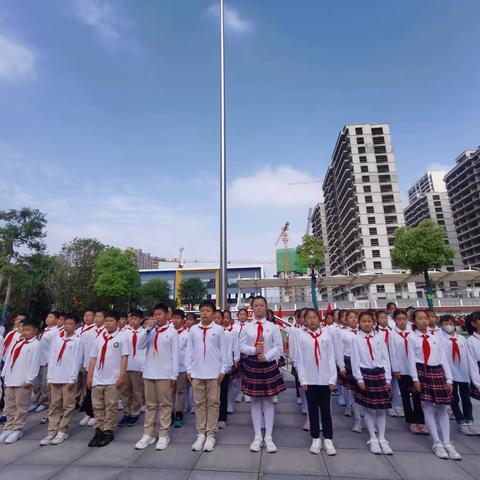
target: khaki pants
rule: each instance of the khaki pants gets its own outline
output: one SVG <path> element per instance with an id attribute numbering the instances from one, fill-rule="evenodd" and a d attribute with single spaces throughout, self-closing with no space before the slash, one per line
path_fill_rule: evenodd
<path id="1" fill-rule="evenodd" d="M 40 366 L 38 375 L 33 382 L 33 396 L 32 403 L 35 405 L 42 405 L 49 406 L 49 395 L 47 383 L 47 366 Z"/>
<path id="2" fill-rule="evenodd" d="M 28 412 L 29 405 L 31 400 L 32 391 L 32 387 L 5 387 L 5 402 L 4 411 L 8 421 L 5 423 L 4 430 L 13 431 L 20 431 L 24 428 Z"/>
<path id="3" fill-rule="evenodd" d="M 180 372 L 178 376 L 175 389 L 173 391 L 173 399 L 174 411 L 177 413 L 184 413 L 185 411 L 186 398 L 187 374 L 186 372 Z"/>
<path id="4" fill-rule="evenodd" d="M 123 405 L 124 415 L 129 416 L 138 417 L 140 414 L 144 396 L 144 384 L 141 371 L 126 371 L 125 382 L 121 392 L 121 400 Z"/>
<path id="5" fill-rule="evenodd" d="M 48 414 L 48 429 L 49 433 L 59 432 L 68 433 L 69 425 L 75 410 L 75 402 L 76 384 L 51 384 L 50 393 L 50 406 Z"/>
<path id="6" fill-rule="evenodd" d="M 95 422 L 95 427 L 97 430 L 108 431 L 113 431 L 117 424 L 118 402 L 120 397 L 120 393 L 115 384 L 111 385 L 100 385 L 92 388 L 92 404 L 94 412 Z"/>
<path id="7" fill-rule="evenodd" d="M 159 430 L 159 437 L 164 437 L 168 436 L 170 430 L 172 410 L 172 390 L 170 380 L 158 380 L 144 379 L 145 389 L 145 411 L 144 434 L 154 437 L 156 432 L 157 418 L 159 416 L 160 429 Z"/>
<path id="8" fill-rule="evenodd" d="M 193 398 L 195 406 L 196 429 L 199 434 L 204 434 L 207 436 L 213 436 L 217 433 L 220 401 L 219 399 L 220 393 L 220 384 L 218 383 L 218 379 L 210 379 L 206 380 L 193 378 L 192 381 Z"/>

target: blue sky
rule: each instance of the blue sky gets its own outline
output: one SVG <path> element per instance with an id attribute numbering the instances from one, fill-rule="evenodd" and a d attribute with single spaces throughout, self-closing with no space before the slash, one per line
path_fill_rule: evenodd
<path id="1" fill-rule="evenodd" d="M 219 58 L 217 3 L 209 0 L 22 0 L 0 0 L 0 206 L 6 208 L 27 205 L 46 211 L 49 221 L 48 245 L 51 253 L 75 236 L 97 236 L 101 241 L 123 247 L 132 245 L 159 255 L 175 257 L 180 246 L 186 247 L 186 258 L 215 258 L 218 252 Z M 305 230 L 308 207 L 320 199 L 320 184 L 288 186 L 289 182 L 323 178 L 339 130 L 345 123 L 377 121 L 390 123 L 402 191 L 429 168 L 451 166 L 459 152 L 480 144 L 480 66 L 478 55 L 479 2 L 475 0 L 336 1 L 318 0 L 234 0 L 227 2 L 227 111 L 229 203 L 229 254 L 232 259 L 274 259 L 274 243 L 285 220 L 292 222 L 292 244 L 298 241 Z"/>

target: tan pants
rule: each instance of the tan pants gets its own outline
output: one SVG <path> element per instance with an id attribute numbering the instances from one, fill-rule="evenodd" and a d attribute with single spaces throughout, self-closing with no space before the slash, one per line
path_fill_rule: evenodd
<path id="1" fill-rule="evenodd" d="M 207 436 L 213 436 L 217 433 L 220 401 L 219 399 L 220 393 L 220 386 L 217 379 L 211 379 L 207 380 L 199 379 L 192 379 L 192 388 L 195 407 L 196 429 L 199 434 L 204 434 Z"/>
<path id="2" fill-rule="evenodd" d="M 32 403 L 35 405 L 42 405 L 49 406 L 49 395 L 47 383 L 47 366 L 40 366 L 38 375 L 33 382 L 33 396 Z"/>
<path id="3" fill-rule="evenodd" d="M 145 389 L 145 411 L 144 434 L 154 437 L 156 432 L 157 418 L 159 415 L 159 437 L 164 437 L 168 436 L 170 430 L 172 410 L 173 405 L 172 400 L 172 390 L 170 380 L 158 380 L 144 379 Z"/>
<path id="4" fill-rule="evenodd" d="M 138 417 L 140 414 L 144 396 L 144 384 L 141 371 L 126 371 L 125 382 L 121 392 L 121 399 L 123 406 L 124 415 Z"/>
<path id="5" fill-rule="evenodd" d="M 32 387 L 6 387 L 4 400 L 5 402 L 4 411 L 8 421 L 5 423 L 4 430 L 13 431 L 20 431 L 24 428 L 27 416 L 32 393 Z"/>
<path id="6" fill-rule="evenodd" d="M 59 432 L 68 433 L 69 425 L 75 410 L 75 404 L 76 384 L 52 384 L 50 390 L 50 406 L 48 414 L 48 429 L 49 433 Z"/>
<path id="7" fill-rule="evenodd" d="M 106 385 L 96 386 L 92 388 L 92 404 L 94 412 L 95 422 L 95 428 L 104 431 L 113 431 L 117 424 L 118 402 L 120 397 L 120 393 L 115 384 L 111 385 Z"/>
<path id="8" fill-rule="evenodd" d="M 185 412 L 186 396 L 187 374 L 186 372 L 180 372 L 178 376 L 175 389 L 173 391 L 173 403 L 175 412 L 183 413 Z"/>

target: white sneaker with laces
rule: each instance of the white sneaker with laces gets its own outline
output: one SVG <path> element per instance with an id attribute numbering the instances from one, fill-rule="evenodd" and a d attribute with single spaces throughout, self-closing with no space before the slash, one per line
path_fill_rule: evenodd
<path id="1" fill-rule="evenodd" d="M 40 405 L 36 404 L 33 404 L 29 406 L 28 411 L 30 413 L 35 412 L 36 408 Z"/>
<path id="2" fill-rule="evenodd" d="M 273 396 L 273 404 L 278 404 L 278 396 L 274 395 L 276 396 Z"/>
<path id="3" fill-rule="evenodd" d="M 213 451 L 214 448 L 216 443 L 216 440 L 214 436 L 207 436 L 203 447 L 203 451 L 205 452 L 209 452 Z"/>
<path id="4" fill-rule="evenodd" d="M 312 443 L 310 449 L 310 453 L 315 454 L 320 454 L 321 450 L 321 442 L 320 438 L 316 439 L 312 439 Z"/>
<path id="5" fill-rule="evenodd" d="M 6 438 L 12 433 L 14 432 L 9 430 L 4 430 L 0 435 L 0 443 L 5 443 Z"/>
<path id="6" fill-rule="evenodd" d="M 336 455 L 336 450 L 331 439 L 324 439 L 324 446 L 326 455 L 332 456 Z"/>
<path id="7" fill-rule="evenodd" d="M 235 412 L 235 408 L 233 403 L 228 403 L 227 408 L 227 413 L 229 414 L 233 414 Z"/>
<path id="8" fill-rule="evenodd" d="M 445 459 L 449 459 L 449 456 L 447 451 L 443 445 L 439 443 L 432 446 L 432 449 L 434 453 L 438 458 Z"/>
<path id="9" fill-rule="evenodd" d="M 251 403 L 251 397 L 247 395 L 244 395 L 244 402 L 247 403 Z"/>
<path id="10" fill-rule="evenodd" d="M 388 441 L 386 440 L 380 440 L 379 442 L 381 449 L 382 453 L 386 455 L 393 455 L 393 451 L 390 446 Z"/>
<path id="11" fill-rule="evenodd" d="M 200 451 L 203 449 L 205 442 L 206 438 L 204 434 L 198 434 L 196 440 L 192 446 L 192 450 L 195 451 Z"/>
<path id="12" fill-rule="evenodd" d="M 39 413 L 44 411 L 48 409 L 47 408 L 45 405 L 41 404 L 39 405 L 38 405 L 34 411 L 35 413 Z"/>
<path id="13" fill-rule="evenodd" d="M 474 436 L 475 435 L 480 435 L 480 428 L 472 422 L 468 422 L 468 427 Z"/>
<path id="14" fill-rule="evenodd" d="M 218 421 L 218 428 L 220 429 L 224 429 L 226 426 L 226 422 L 224 421 Z"/>
<path id="15" fill-rule="evenodd" d="M 93 418 L 89 418 L 88 423 L 87 421 L 87 426 L 95 426 L 95 418 L 91 417 Z"/>
<path id="16" fill-rule="evenodd" d="M 403 407 L 395 407 L 395 410 L 397 414 L 397 416 L 402 418 L 406 416 L 405 415 Z"/>
<path id="17" fill-rule="evenodd" d="M 84 418 L 80 420 L 79 425 L 80 426 L 86 426 L 90 419 L 91 418 L 87 415 L 85 416 L 84 417 Z"/>
<path id="18" fill-rule="evenodd" d="M 304 423 L 303 428 L 304 431 L 310 431 L 310 425 L 309 418 L 307 417 Z"/>
<path id="19" fill-rule="evenodd" d="M 396 408 L 392 408 L 388 409 L 388 412 L 391 417 L 397 417 L 397 413 L 395 409 Z"/>
<path id="20" fill-rule="evenodd" d="M 50 445 L 52 440 L 56 437 L 56 433 L 54 432 L 50 433 L 47 436 L 40 440 L 39 445 L 41 446 L 45 446 Z"/>
<path id="21" fill-rule="evenodd" d="M 4 443 L 7 444 L 12 444 L 16 442 L 22 438 L 24 434 L 23 435 L 23 431 L 14 431 L 5 439 Z"/>
<path id="22" fill-rule="evenodd" d="M 470 436 L 474 434 L 473 433 L 472 431 L 466 423 L 464 423 L 458 425 L 458 429 L 462 434 Z"/>
<path id="23" fill-rule="evenodd" d="M 254 439 L 250 446 L 250 451 L 255 452 L 259 452 L 261 449 L 263 445 L 263 440 L 262 436 L 257 436 L 257 434 L 254 438 Z"/>
<path id="24" fill-rule="evenodd" d="M 155 442 L 155 437 L 154 437 L 147 435 L 143 435 L 141 439 L 135 444 L 135 449 L 140 450 L 147 448 L 147 447 Z"/>
<path id="25" fill-rule="evenodd" d="M 69 434 L 65 432 L 58 432 L 56 436 L 51 440 L 50 444 L 53 445 L 58 445 L 62 443 L 68 439 L 69 438 Z"/>
<path id="26" fill-rule="evenodd" d="M 168 446 L 170 442 L 170 440 L 169 436 L 165 436 L 167 437 L 159 437 L 158 441 L 155 448 L 157 449 L 155 450 L 165 450 Z"/>
<path id="27" fill-rule="evenodd" d="M 445 449 L 447 452 L 450 459 L 458 461 L 463 459 L 462 458 L 461 455 L 458 453 L 453 444 L 449 443 L 451 444 L 445 444 Z"/>
<path id="28" fill-rule="evenodd" d="M 352 426 L 352 431 L 358 433 L 362 433 L 363 431 L 363 425 L 361 420 L 357 421 L 355 421 L 353 428 Z"/>
<path id="29" fill-rule="evenodd" d="M 351 417 L 353 412 L 352 413 L 352 408 L 351 406 L 347 406 L 344 412 L 344 416 L 349 417 Z"/>
<path id="30" fill-rule="evenodd" d="M 273 441 L 272 437 L 271 436 L 267 436 L 265 437 L 265 441 L 266 451 L 269 453 L 273 453 L 277 452 L 277 448 Z"/>
<path id="31" fill-rule="evenodd" d="M 372 439 L 366 442 L 368 444 L 370 448 L 370 452 L 377 455 L 382 454 L 382 451 L 378 440 L 376 439 Z"/>

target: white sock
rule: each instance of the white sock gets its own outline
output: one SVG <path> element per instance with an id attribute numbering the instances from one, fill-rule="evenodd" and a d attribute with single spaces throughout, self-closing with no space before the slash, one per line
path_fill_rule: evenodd
<path id="1" fill-rule="evenodd" d="M 355 402 L 353 398 L 352 399 L 352 409 L 354 418 L 356 422 L 360 422 L 361 420 L 361 409 L 360 405 Z"/>
<path id="2" fill-rule="evenodd" d="M 378 438 L 380 441 L 384 441 L 385 439 L 386 423 L 386 410 L 380 410 L 380 409 L 376 411 L 377 430 Z"/>
<path id="3" fill-rule="evenodd" d="M 273 398 L 269 397 L 263 397 L 262 402 L 263 412 L 265 424 L 265 433 L 267 437 L 272 436 L 274 420 L 274 409 Z"/>
<path id="4" fill-rule="evenodd" d="M 375 427 L 376 411 L 372 409 L 366 408 L 364 410 L 364 419 L 370 436 L 370 440 L 376 440 L 377 438 L 375 432 Z"/>
<path id="5" fill-rule="evenodd" d="M 450 442 L 450 422 L 448 412 L 448 405 L 436 405 L 435 409 L 436 409 L 437 413 L 438 421 L 444 445 L 449 444 Z"/>
<path id="6" fill-rule="evenodd" d="M 262 398 L 256 397 L 251 397 L 251 413 L 255 436 L 261 436 L 262 432 L 261 433 L 262 425 Z"/>
<path id="7" fill-rule="evenodd" d="M 435 419 L 435 407 L 433 403 L 427 402 L 422 402 L 422 406 L 424 413 L 425 423 L 431 434 L 433 440 L 433 444 L 441 443 L 438 433 L 437 427 Z"/>

